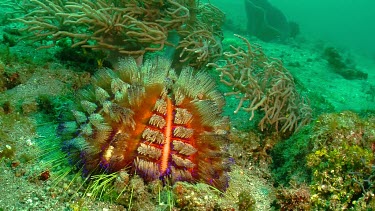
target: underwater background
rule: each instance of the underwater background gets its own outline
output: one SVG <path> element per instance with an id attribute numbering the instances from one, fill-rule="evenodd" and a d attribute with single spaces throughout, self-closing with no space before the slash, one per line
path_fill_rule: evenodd
<path id="1" fill-rule="evenodd" d="M 375 18 L 375 16 L 371 9 L 375 7 L 375 2 L 367 0 L 355 1 L 317 1 L 303 0 L 296 2 L 291 2 L 280 0 L 270 0 L 269 2 L 282 11 L 289 20 L 297 22 L 301 28 L 301 33 L 309 37 L 319 39 L 323 39 L 327 42 L 331 42 L 339 46 L 359 51 L 361 53 L 366 53 L 373 57 L 375 49 L 374 43 L 372 41 L 372 35 L 375 30 L 375 26 L 371 23 Z M 234 8 L 238 9 L 243 7 L 244 2 L 242 1 L 233 2 L 222 0 L 217 0 L 217 6 L 227 14 L 227 17 L 234 17 L 243 18 L 244 14 L 240 12 L 234 13 L 230 11 Z"/>
<path id="2" fill-rule="evenodd" d="M 0 210 L 344 210 L 375 210 L 375 44 L 373 37 L 375 30 L 375 2 L 368 0 L 351 1 L 215 0 L 208 1 L 182 0 L 131 0 L 127 1 L 105 0 L 30 0 L 0 0 L 0 171 Z"/>

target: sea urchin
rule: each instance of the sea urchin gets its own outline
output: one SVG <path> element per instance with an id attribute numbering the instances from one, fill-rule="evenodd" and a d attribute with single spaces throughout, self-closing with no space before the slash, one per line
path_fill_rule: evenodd
<path id="1" fill-rule="evenodd" d="M 193 73 L 193 69 L 185 67 L 177 77 L 171 66 L 170 62 L 164 59 L 158 59 L 151 61 L 146 61 L 144 65 L 138 66 L 133 59 L 127 59 L 120 62 L 118 70 L 114 71 L 107 69 L 99 70 L 93 78 L 91 86 L 81 91 L 79 95 L 78 108 L 72 112 L 74 118 L 70 121 L 66 121 L 63 125 L 66 131 L 72 134 L 69 139 L 64 141 L 64 149 L 87 173 L 111 173 L 125 169 L 131 173 L 139 175 L 147 181 L 159 179 L 173 183 L 177 181 L 204 182 L 224 191 L 228 184 L 227 172 L 229 168 L 226 147 L 227 140 L 225 134 L 228 126 L 226 118 L 221 116 L 224 99 L 222 95 L 216 90 L 214 81 L 204 72 Z"/>

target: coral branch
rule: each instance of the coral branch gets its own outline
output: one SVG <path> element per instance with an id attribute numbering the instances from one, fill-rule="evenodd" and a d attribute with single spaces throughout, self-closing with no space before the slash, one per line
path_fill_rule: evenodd
<path id="1" fill-rule="evenodd" d="M 252 46 L 246 38 L 236 35 L 246 43 L 247 50 L 231 46 L 232 52 L 225 52 L 224 56 L 226 63 L 223 67 L 216 64 L 210 63 L 209 65 L 214 67 L 221 72 L 220 77 L 221 82 L 226 85 L 232 87 L 233 91 L 225 95 L 233 95 L 241 100 L 233 113 L 237 113 L 241 108 L 245 111 L 251 113 L 250 120 L 254 119 L 255 112 L 260 110 L 263 114 L 263 116 L 259 123 L 260 129 L 263 131 L 266 127 L 271 126 L 278 131 L 286 132 L 289 131 L 296 131 L 302 126 L 308 123 L 311 117 L 311 109 L 304 99 L 300 97 L 296 90 L 293 77 L 283 66 L 280 60 L 269 58 L 263 53 L 260 47 Z"/>
<path id="2" fill-rule="evenodd" d="M 30 0 L 34 7 L 22 17 L 14 20 L 21 22 L 27 27 L 23 28 L 33 34 L 25 38 L 34 41 L 52 41 L 54 44 L 47 44 L 43 43 L 44 47 L 51 47 L 59 40 L 67 37 L 72 39 L 72 47 L 79 46 L 96 50 L 107 50 L 122 55 L 142 56 L 144 53 L 161 50 L 166 42 L 168 30 L 178 29 L 189 19 L 189 10 L 183 5 L 171 0 L 155 1 L 150 0 L 146 1 L 135 0 L 131 1 L 111 1 L 99 0 L 94 2 L 87 0 L 73 0 L 69 1 L 51 0 Z"/>

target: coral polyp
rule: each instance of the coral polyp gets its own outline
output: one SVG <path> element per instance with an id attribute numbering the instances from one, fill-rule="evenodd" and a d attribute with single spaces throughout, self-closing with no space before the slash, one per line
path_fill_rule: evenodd
<path id="1" fill-rule="evenodd" d="M 171 66 L 170 62 L 164 59 L 158 59 L 151 61 L 146 61 L 144 65 L 138 67 L 134 59 L 120 60 L 118 70 L 103 69 L 96 73 L 90 86 L 80 92 L 77 109 L 72 111 L 73 121 L 66 121 L 62 126 L 65 136 L 64 149 L 70 156 L 74 163 L 81 166 L 85 173 L 110 173 L 122 170 L 139 175 L 146 181 L 151 181 L 159 179 L 173 183 L 177 181 L 204 182 L 224 191 L 228 185 L 228 176 L 229 164 L 226 149 L 227 140 L 226 131 L 228 126 L 227 119 L 221 115 L 224 99 L 220 92 L 216 90 L 214 81 L 204 72 L 193 73 L 193 69 L 187 67 L 177 76 Z"/>

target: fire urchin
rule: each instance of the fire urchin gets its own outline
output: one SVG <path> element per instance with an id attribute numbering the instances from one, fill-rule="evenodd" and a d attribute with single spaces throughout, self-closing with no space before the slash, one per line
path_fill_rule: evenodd
<path id="1" fill-rule="evenodd" d="M 64 149 L 71 159 L 87 173 L 111 173 L 126 169 L 130 173 L 140 175 L 146 182 L 159 179 L 173 183 L 177 181 L 204 182 L 224 191 L 228 185 L 228 156 L 226 150 L 227 139 L 225 134 L 228 126 L 226 118 L 221 116 L 224 99 L 221 93 L 216 90 L 214 81 L 204 72 L 193 73 L 193 69 L 186 67 L 177 77 L 171 66 L 170 62 L 164 59 L 158 59 L 151 61 L 146 61 L 144 65 L 138 66 L 132 58 L 120 61 L 118 70 L 103 69 L 96 73 L 90 86 L 80 92 L 78 99 L 78 109 L 72 111 L 72 120 L 63 123 L 64 133 L 71 133 L 70 138 L 63 141 Z"/>

